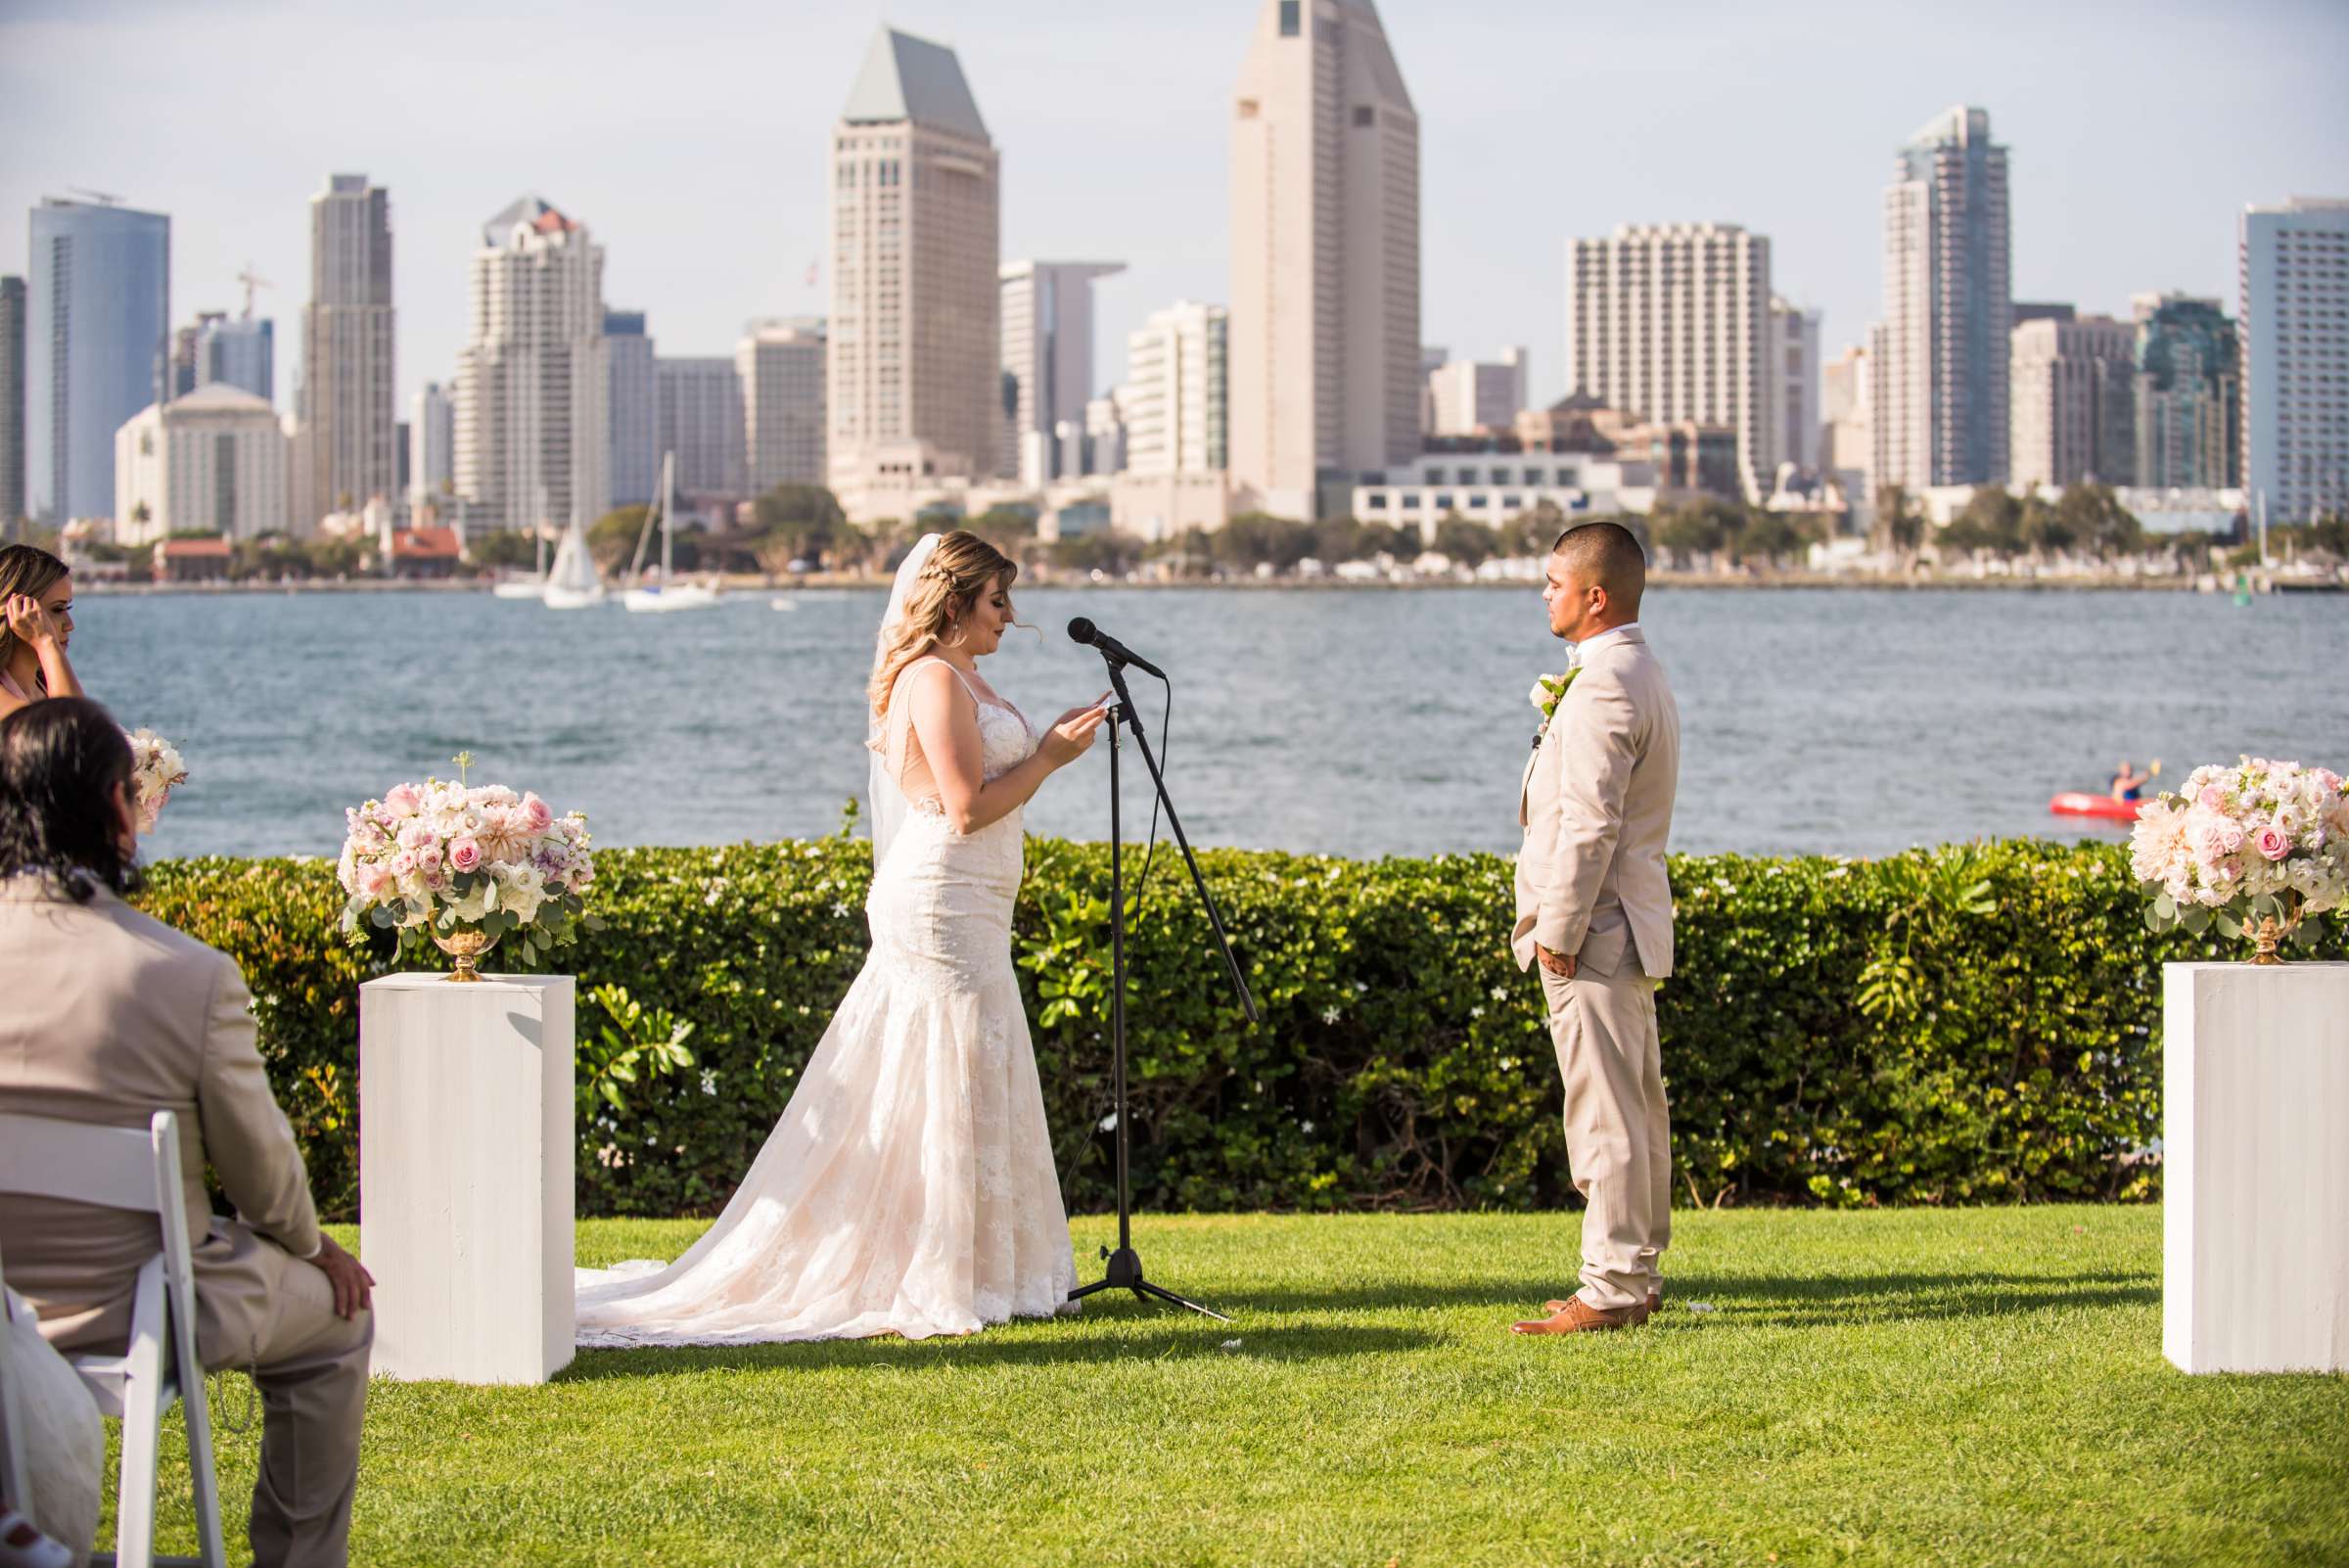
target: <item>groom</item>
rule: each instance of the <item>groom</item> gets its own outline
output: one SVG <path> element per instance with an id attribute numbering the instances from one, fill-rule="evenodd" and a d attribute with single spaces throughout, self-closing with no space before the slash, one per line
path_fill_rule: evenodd
<path id="1" fill-rule="evenodd" d="M 1670 686 L 1637 624 L 1646 566 L 1636 537 L 1618 524 L 1597 521 L 1566 530 L 1547 558 L 1544 596 L 1551 633 L 1576 645 L 1577 671 L 1543 730 L 1523 780 L 1513 949 L 1521 968 L 1538 965 L 1564 1087 L 1564 1126 L 1574 1182 L 1587 1199 L 1579 1291 L 1547 1305 L 1548 1316 L 1512 1325 L 1517 1333 L 1554 1335 L 1641 1325 L 1661 1306 L 1660 1253 L 1670 1242 L 1670 1135 L 1653 992 L 1673 962 L 1673 906 L 1665 860 L 1679 763 L 1679 716 Z"/>

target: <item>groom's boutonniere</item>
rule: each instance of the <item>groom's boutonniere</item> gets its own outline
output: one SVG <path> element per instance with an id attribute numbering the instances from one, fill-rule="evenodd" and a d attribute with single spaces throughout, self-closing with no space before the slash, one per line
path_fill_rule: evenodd
<path id="1" fill-rule="evenodd" d="M 1534 746 L 1538 749 L 1555 713 L 1558 704 L 1582 669 L 1579 665 L 1556 675 L 1539 675 L 1529 694 L 1529 701 L 1542 713 L 1543 720 L 1534 737 Z"/>

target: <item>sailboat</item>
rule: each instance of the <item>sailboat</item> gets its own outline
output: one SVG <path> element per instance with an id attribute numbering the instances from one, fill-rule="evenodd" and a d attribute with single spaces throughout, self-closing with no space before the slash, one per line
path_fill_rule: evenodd
<path id="1" fill-rule="evenodd" d="M 654 514 L 648 510 L 629 572 L 630 584 L 622 594 L 622 606 L 630 612 L 660 613 L 714 607 L 719 598 L 715 586 L 673 580 L 673 451 L 664 455 L 661 504 L 659 513 L 662 540 L 662 556 L 659 582 L 647 586 L 636 581 L 654 521 Z"/>
<path id="2" fill-rule="evenodd" d="M 499 599 L 520 600 L 538 600 L 543 599 L 547 573 L 544 519 L 545 493 L 542 485 L 538 490 L 538 520 L 533 530 L 536 547 L 536 559 L 533 573 L 528 579 L 510 578 L 495 581 L 492 586 L 493 595 Z"/>
<path id="3" fill-rule="evenodd" d="M 572 518 L 560 542 L 544 582 L 543 600 L 548 608 L 560 610 L 578 609 L 603 604 L 607 594 L 586 543 L 575 504 Z"/>

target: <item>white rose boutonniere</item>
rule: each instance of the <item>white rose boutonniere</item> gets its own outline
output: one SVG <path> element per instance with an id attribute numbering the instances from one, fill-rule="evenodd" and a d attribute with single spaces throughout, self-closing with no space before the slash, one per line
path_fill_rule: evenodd
<path id="1" fill-rule="evenodd" d="M 1549 725 L 1559 703 L 1583 668 L 1578 665 L 1557 675 L 1539 675 L 1529 694 L 1529 701 L 1543 716 L 1534 738 L 1534 745 L 1538 748 Z"/>

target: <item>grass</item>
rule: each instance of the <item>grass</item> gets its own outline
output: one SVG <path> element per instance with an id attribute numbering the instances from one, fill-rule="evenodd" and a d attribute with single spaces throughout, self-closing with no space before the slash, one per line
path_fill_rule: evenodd
<path id="1" fill-rule="evenodd" d="M 1504 1326 L 1567 1285 L 1580 1216 L 1144 1218 L 1135 1238 L 1154 1276 L 1235 1314 L 1232 1327 L 1122 1300 L 1056 1322 L 1014 1324 L 966 1340 L 585 1353 L 552 1384 L 529 1390 L 374 1384 L 352 1550 L 357 1564 L 1160 1564 L 2349 1563 L 2349 1376 L 2185 1377 L 2160 1359 L 2159 1211 L 2143 1207 L 1840 1213 L 1743 1212 L 1681 1215 L 1668 1266 L 1668 1311 L 1637 1332 L 1521 1341 Z M 577 1234 L 581 1263 L 675 1254 L 699 1222 L 585 1222 Z M 258 1434 L 221 1440 L 232 1554 L 239 1561 Z M 166 1447 L 166 1549 L 190 1549 L 183 1453 Z M 1105 1221 L 1079 1221 L 1081 1260 L 1111 1235 Z"/>

